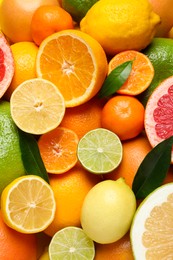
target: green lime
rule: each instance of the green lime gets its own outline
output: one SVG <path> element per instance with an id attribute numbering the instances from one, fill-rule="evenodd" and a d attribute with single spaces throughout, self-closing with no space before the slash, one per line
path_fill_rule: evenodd
<path id="1" fill-rule="evenodd" d="M 77 154 L 79 160 L 84 167 L 85 168 L 89 171 L 96 174 L 102 174 L 110 172 L 117 168 L 120 163 L 122 159 L 122 144 L 118 136 L 114 133 L 106 129 L 102 128 L 98 128 L 93 130 L 92 130 L 85 134 L 80 140 L 78 144 Z"/>
<path id="2" fill-rule="evenodd" d="M 154 78 L 153 79 L 150 85 L 143 93 L 139 95 L 139 99 L 145 106 L 148 100 L 148 99 L 155 88 L 165 79 L 173 75 L 173 54 L 172 56 L 173 50 L 173 39 L 165 38 L 154 38 L 150 45 L 145 49 L 144 48 L 143 53 L 147 55 L 153 65 L 155 72 Z"/>
<path id="3" fill-rule="evenodd" d="M 95 250 L 94 243 L 84 232 L 83 229 L 76 227 L 70 226 L 72 227 L 67 227 L 57 232 L 52 238 L 49 245 L 49 254 L 50 260 L 60 260 L 68 259 L 83 260 L 81 259 L 87 260 L 85 259 L 90 260 L 94 259 L 95 254 Z"/>
<path id="4" fill-rule="evenodd" d="M 93 4 L 95 4 L 98 0 L 66 0 L 62 0 L 62 5 L 63 9 L 64 9 L 69 13 L 70 13 L 74 20 L 75 21 L 79 23 L 82 18 L 86 15 L 87 11 L 91 8 Z"/>
<path id="5" fill-rule="evenodd" d="M 1 146 L 0 153 L 0 195 L 2 191 L 11 181 L 12 181 L 16 178 L 25 174 L 24 166 L 23 166 L 20 149 L 19 142 L 19 137 L 17 128 L 13 121 L 11 117 L 10 110 L 10 103 L 6 101 L 0 101 L 0 148 Z"/>

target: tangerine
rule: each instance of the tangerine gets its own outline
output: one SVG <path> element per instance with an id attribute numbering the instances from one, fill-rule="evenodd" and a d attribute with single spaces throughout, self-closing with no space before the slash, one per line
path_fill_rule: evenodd
<path id="1" fill-rule="evenodd" d="M 144 128 L 144 107 L 137 98 L 130 96 L 122 95 L 118 95 L 109 99 L 104 106 L 102 110 L 101 117 L 101 126 L 113 132 L 118 135 L 121 140 L 125 140 L 136 137 L 137 135 L 141 133 Z"/>
<path id="2" fill-rule="evenodd" d="M 45 6 L 40 6 L 34 13 L 32 17 L 31 24 L 31 34 L 34 42 L 39 46 L 44 39 L 50 35 L 56 32 L 67 29 L 72 29 L 74 28 L 72 16 L 62 8 L 58 6 L 52 5 L 54 6 L 48 5 L 43 5 Z"/>

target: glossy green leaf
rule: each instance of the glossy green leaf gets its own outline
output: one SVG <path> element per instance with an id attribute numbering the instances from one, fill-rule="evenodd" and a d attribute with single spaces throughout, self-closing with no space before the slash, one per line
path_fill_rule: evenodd
<path id="1" fill-rule="evenodd" d="M 143 199 L 150 193 L 162 184 L 165 178 L 171 163 L 171 156 L 173 141 L 173 136 L 171 136 L 171 137 L 161 142 L 150 151 L 146 156 L 139 167 L 134 179 L 132 186 L 132 190 L 133 190 L 137 199 Z"/>
<path id="2" fill-rule="evenodd" d="M 132 69 L 132 65 L 133 61 L 127 61 L 118 66 L 113 70 L 111 72 L 107 77 L 104 82 L 102 87 L 98 94 L 98 95 L 100 98 L 107 97 L 113 94 L 118 90 L 120 89 L 120 88 L 125 82 L 129 76 Z"/>
<path id="3" fill-rule="evenodd" d="M 42 177 L 45 181 L 49 183 L 49 180 L 47 172 L 41 157 L 37 142 L 33 135 L 29 134 L 19 130 L 19 134 L 20 146 L 22 157 L 23 163 L 26 173 L 26 174 L 30 174 L 35 175 Z"/>

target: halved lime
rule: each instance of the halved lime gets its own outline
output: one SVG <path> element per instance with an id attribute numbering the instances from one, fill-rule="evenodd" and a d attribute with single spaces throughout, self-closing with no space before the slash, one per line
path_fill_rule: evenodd
<path id="1" fill-rule="evenodd" d="M 83 166 L 85 168 L 89 171 L 96 174 L 102 174 L 110 172 L 117 168 L 120 163 L 122 159 L 122 144 L 118 136 L 114 133 L 106 129 L 102 128 L 98 128 L 90 131 L 81 138 L 78 144 L 77 154 L 79 160 Z"/>
<path id="2" fill-rule="evenodd" d="M 84 232 L 83 229 L 76 227 L 70 226 L 72 227 L 67 227 L 57 232 L 52 238 L 49 247 L 49 254 L 50 260 L 57 260 L 71 259 L 80 260 L 85 259 L 90 260 L 94 259 L 95 254 L 95 250 L 94 243 Z"/>

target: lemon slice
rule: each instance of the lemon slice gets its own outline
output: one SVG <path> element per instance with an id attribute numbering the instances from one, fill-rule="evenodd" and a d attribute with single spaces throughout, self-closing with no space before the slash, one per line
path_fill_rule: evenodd
<path id="1" fill-rule="evenodd" d="M 49 254 L 50 260 L 62 260 L 66 259 L 85 260 L 93 260 L 95 255 L 95 253 L 94 242 L 84 233 L 83 229 L 76 227 L 70 226 L 72 227 L 67 227 L 59 231 L 53 236 L 49 246 Z"/>
<path id="2" fill-rule="evenodd" d="M 3 191 L 1 197 L 1 209 L 3 216 L 4 220 L 8 226 L 19 232 L 24 233 L 37 233 L 42 231 L 47 228 L 49 224 L 53 221 L 56 207 L 55 199 L 54 198 L 54 194 L 49 184 L 42 179 L 41 177 L 33 175 L 26 175 L 18 178 L 11 182 Z"/>
<path id="3" fill-rule="evenodd" d="M 138 208 L 134 217 L 131 228 L 130 234 L 131 238 L 132 248 L 135 259 L 145 260 L 152 259 L 173 259 L 173 236 L 172 232 L 173 228 L 173 183 L 169 183 L 161 186 L 155 190 L 149 195 L 145 198 Z"/>
<path id="4" fill-rule="evenodd" d="M 65 110 L 65 103 L 63 97 L 55 85 L 51 82 L 47 80 L 35 78 L 30 80 L 25 81 L 16 88 L 13 93 L 10 100 L 11 114 L 14 121 L 19 128 L 24 131 L 33 134 L 39 135 L 50 131 L 57 127 L 61 122 L 64 116 Z"/>
<path id="5" fill-rule="evenodd" d="M 90 131 L 81 138 L 78 144 L 77 152 L 78 158 L 81 163 L 84 167 L 85 168 L 92 173 L 101 174 L 107 173 L 113 171 L 120 163 L 122 159 L 122 144 L 118 136 L 114 133 L 106 129 L 102 128 L 98 128 Z"/>

